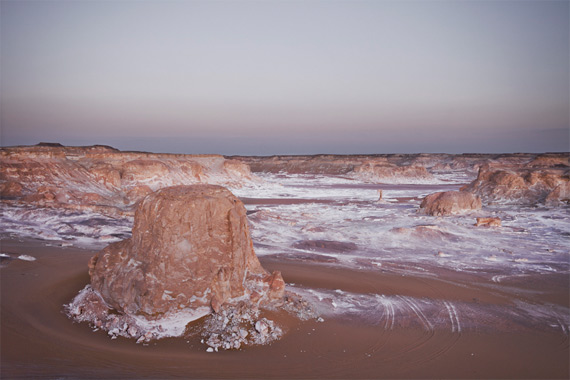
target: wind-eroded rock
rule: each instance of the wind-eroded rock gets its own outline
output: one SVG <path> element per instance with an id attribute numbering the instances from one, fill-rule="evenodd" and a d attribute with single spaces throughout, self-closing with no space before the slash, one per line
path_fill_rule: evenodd
<path id="1" fill-rule="evenodd" d="M 101 294 L 104 300 L 115 309 L 121 312 L 154 316 L 188 307 L 194 308 L 211 305 L 218 306 L 231 298 L 243 296 L 246 291 L 246 282 L 253 277 L 266 275 L 254 252 L 248 228 L 245 209 L 242 203 L 225 188 L 212 185 L 196 185 L 165 188 L 146 197 L 136 211 L 132 238 L 110 245 L 91 259 L 89 266 L 92 287 Z"/>
<path id="2" fill-rule="evenodd" d="M 187 155 L 159 154 L 139 152 L 122 152 L 106 146 L 74 147 L 65 147 L 58 144 L 42 144 L 37 146 L 28 146 L 5 148 L 0 149 L 0 191 L 3 202 L 13 204 L 32 204 L 44 207 L 71 209 L 88 209 L 114 216 L 127 214 L 131 215 L 139 202 L 149 193 L 164 187 L 205 183 L 239 187 L 256 179 L 251 174 L 248 164 L 235 160 L 227 159 L 219 155 Z"/>
<path id="3" fill-rule="evenodd" d="M 505 166 L 485 165 L 479 171 L 477 179 L 463 189 L 480 196 L 487 203 L 524 204 L 531 205 L 544 202 L 549 205 L 556 205 L 565 203 L 569 196 L 567 189 L 570 181 L 570 169 L 558 160 L 540 160 L 540 165 L 535 163 L 531 166 Z M 547 167 L 541 166 L 549 163 L 555 166 Z"/>
<path id="4" fill-rule="evenodd" d="M 143 341 L 162 336 L 178 336 L 182 334 L 187 323 L 210 312 L 232 314 L 239 318 L 246 318 L 251 326 L 257 326 L 258 306 L 281 307 L 288 310 L 306 306 L 293 294 L 285 292 L 285 283 L 279 271 L 270 274 L 263 268 L 254 252 L 243 203 L 228 190 L 217 185 L 194 185 L 164 188 L 147 196 L 137 209 L 131 238 L 110 245 L 91 258 L 89 265 L 91 283 L 68 306 L 68 314 L 77 321 L 89 321 L 94 327 L 106 329 L 112 337 L 118 335 L 136 338 Z M 208 344 L 224 348 L 235 348 L 235 338 L 242 344 L 268 342 L 277 338 L 281 331 L 276 327 L 266 331 L 252 331 L 240 338 L 230 331 L 225 334 L 232 344 L 212 338 Z M 237 322 L 216 324 L 216 329 L 234 328 Z M 176 332 L 164 332 L 163 325 L 177 325 Z M 205 335 L 217 336 L 217 332 L 207 331 L 207 325 Z"/>
<path id="5" fill-rule="evenodd" d="M 420 209 L 424 211 L 427 215 L 441 216 L 462 213 L 472 211 L 480 210 L 482 206 L 481 199 L 477 196 L 465 191 L 449 191 L 445 192 L 439 192 L 431 194 L 425 197 L 420 205 Z"/>

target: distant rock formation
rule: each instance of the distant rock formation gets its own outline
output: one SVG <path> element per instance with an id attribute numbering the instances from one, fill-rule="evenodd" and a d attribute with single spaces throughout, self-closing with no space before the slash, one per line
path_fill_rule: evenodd
<path id="1" fill-rule="evenodd" d="M 43 207 L 88 210 L 100 212 L 112 216 L 127 214 L 131 216 L 138 202 L 151 192 L 164 187 L 205 183 L 239 187 L 255 180 L 247 164 L 237 160 L 227 159 L 219 155 L 192 155 L 158 154 L 138 152 L 123 152 L 107 146 L 66 147 L 56 143 L 42 143 L 35 146 L 29 146 L 5 148 L 0 149 L 0 190 L 3 202 L 11 204 L 31 204 Z"/>
<path id="2" fill-rule="evenodd" d="M 529 153 L 489 154 L 468 153 L 455 155 L 451 154 L 382 154 L 360 155 L 305 155 L 289 156 L 285 155 L 275 156 L 236 156 L 231 158 L 248 164 L 254 173 L 261 172 L 299 174 L 345 175 L 366 178 L 371 181 L 377 181 L 376 176 L 384 181 L 402 176 L 398 181 L 402 182 L 411 178 L 430 178 L 429 174 L 453 171 L 459 171 L 475 176 L 481 167 L 487 164 L 492 164 L 498 167 L 525 166 L 538 168 L 551 167 L 568 167 L 568 153 L 545 153 L 541 154 Z M 422 168 L 426 169 L 428 175 L 424 172 Z"/>
<path id="3" fill-rule="evenodd" d="M 271 156 L 265 157 L 253 156 L 249 157 L 245 156 L 231 157 L 237 160 L 247 163 L 253 172 L 269 172 L 273 173 L 284 172 L 291 174 L 355 175 L 359 172 L 366 175 L 373 175 L 376 169 L 382 178 L 391 178 L 393 173 L 408 176 L 426 176 L 421 168 L 425 168 L 428 173 L 452 171 L 462 171 L 476 174 L 479 168 L 486 163 L 493 162 L 503 164 L 526 163 L 538 156 L 537 154 L 471 154 L 459 155 L 445 154 L 383 154 L 361 155 L 331 155 Z M 386 169 L 403 168 L 400 172 L 388 172 Z"/>
<path id="4" fill-rule="evenodd" d="M 244 310 L 244 304 L 278 306 L 285 303 L 285 284 L 279 272 L 268 274 L 261 265 L 254 252 L 243 203 L 224 187 L 212 185 L 195 185 L 164 188 L 147 196 L 137 209 L 131 238 L 111 244 L 92 258 L 89 264 L 90 286 L 80 293 L 68 308 L 70 316 L 79 321 L 87 321 L 116 335 L 123 335 L 146 340 L 154 337 L 161 332 L 148 326 L 154 323 L 186 315 L 186 322 L 214 311 L 228 314 L 228 306 L 241 301 L 239 310 Z M 248 312 L 250 316 L 260 313 Z M 220 346 L 224 346 L 226 342 L 220 341 Z"/>
<path id="5" fill-rule="evenodd" d="M 479 171 L 477 179 L 463 189 L 479 196 L 488 204 L 511 204 L 534 205 L 540 203 L 544 203 L 555 206 L 559 204 L 567 203 L 570 199 L 570 195 L 568 190 L 570 178 L 570 167 L 564 165 L 563 161 L 552 157 L 544 158 L 539 157 L 527 165 L 512 165 L 508 166 L 498 165 L 484 165 Z"/>
<path id="6" fill-rule="evenodd" d="M 412 165 L 406 165 L 400 166 L 392 164 L 387 161 L 381 161 L 375 160 L 373 161 L 367 161 L 355 168 L 354 173 L 357 178 L 367 181 L 381 183 L 428 183 L 435 180 L 433 176 L 424 166 Z"/>
<path id="7" fill-rule="evenodd" d="M 420 205 L 420 209 L 428 215 L 441 216 L 456 214 L 480 210 L 482 206 L 481 198 L 466 191 L 448 191 L 446 192 L 439 192 L 431 194 L 425 197 Z"/>
<path id="8" fill-rule="evenodd" d="M 545 200 L 545 204 L 549 206 L 558 206 L 563 204 L 570 205 L 570 181 L 564 181 L 553 189 L 547 196 Z"/>

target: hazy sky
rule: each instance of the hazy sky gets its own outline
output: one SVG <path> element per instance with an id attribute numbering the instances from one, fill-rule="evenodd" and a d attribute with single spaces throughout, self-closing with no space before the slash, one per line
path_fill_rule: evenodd
<path id="1" fill-rule="evenodd" d="M 71 145 L 107 144 L 122 149 L 190 153 L 255 154 L 435 152 L 532 152 L 569 150 L 570 65 L 569 60 L 569 1 L 86 1 L 0 1 L 1 25 L 1 146 L 37 144 L 40 140 Z"/>

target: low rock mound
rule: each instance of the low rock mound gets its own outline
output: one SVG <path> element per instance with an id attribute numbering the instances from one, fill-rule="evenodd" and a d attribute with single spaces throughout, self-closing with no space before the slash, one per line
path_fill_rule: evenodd
<path id="1" fill-rule="evenodd" d="M 251 306 L 279 306 L 285 302 L 285 284 L 279 271 L 270 275 L 261 265 L 253 249 L 243 203 L 224 187 L 212 185 L 195 185 L 165 188 L 146 196 L 137 209 L 131 238 L 110 245 L 92 257 L 88 267 L 92 282 L 68 307 L 69 314 L 76 320 L 91 322 L 94 326 L 106 329 L 112 335 L 128 336 L 144 340 L 164 336 L 182 335 L 186 323 L 239 301 Z M 164 334 L 165 325 L 177 325 L 173 331 Z"/>
<path id="2" fill-rule="evenodd" d="M 480 210 L 482 206 L 481 198 L 466 191 L 448 191 L 446 192 L 439 192 L 428 195 L 423 200 L 419 209 L 429 215 L 438 216 L 442 216 L 462 213 Z"/>
<path id="3" fill-rule="evenodd" d="M 475 226 L 478 227 L 482 226 L 485 227 L 501 227 L 502 223 L 501 224 L 501 219 L 497 217 L 478 217 L 477 219 L 476 217 L 476 222 Z"/>

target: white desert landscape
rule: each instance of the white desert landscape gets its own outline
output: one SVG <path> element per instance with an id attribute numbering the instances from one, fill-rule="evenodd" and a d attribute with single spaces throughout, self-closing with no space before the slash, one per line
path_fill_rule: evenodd
<path id="1" fill-rule="evenodd" d="M 64 0 L 0 0 L 0 379 L 569 379 L 570 369 L 570 0 L 309 0 Z"/>
<path id="2" fill-rule="evenodd" d="M 9 377 L 40 376 L 161 377 L 163 362 L 168 362 L 170 375 L 217 377 L 264 377 L 270 370 L 273 377 L 419 377 L 427 370 L 434 377 L 559 377 L 568 371 L 569 297 L 570 184 L 568 154 L 413 154 L 392 155 L 235 157 L 122 152 L 106 146 L 66 147 L 56 144 L 1 148 L 2 317 L 3 373 Z M 81 352 L 81 368 L 64 368 L 59 363 L 71 352 Z M 98 365 L 103 356 L 107 366 Z"/>

